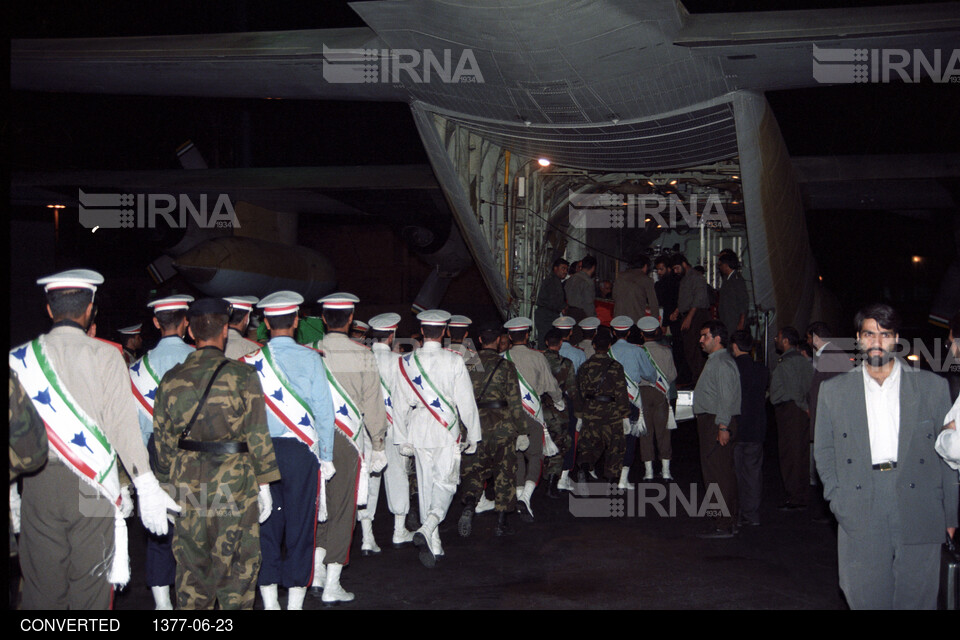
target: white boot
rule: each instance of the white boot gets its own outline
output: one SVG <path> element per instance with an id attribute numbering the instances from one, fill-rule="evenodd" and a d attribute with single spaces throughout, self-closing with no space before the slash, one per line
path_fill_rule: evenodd
<path id="1" fill-rule="evenodd" d="M 433 530 L 430 540 L 431 545 L 431 549 L 438 558 L 444 556 L 444 551 L 441 544 L 439 533 L 439 526 Z"/>
<path id="2" fill-rule="evenodd" d="M 306 592 L 306 587 L 291 587 L 288 591 L 288 595 L 287 610 L 302 610 Z"/>
<path id="3" fill-rule="evenodd" d="M 170 597 L 169 586 L 153 586 L 151 589 L 155 602 L 155 610 L 171 610 L 173 609 Z"/>
<path id="4" fill-rule="evenodd" d="M 662 462 L 662 476 L 664 480 L 674 480 L 670 472 L 670 459 L 664 459 L 660 462 Z"/>
<path id="5" fill-rule="evenodd" d="M 412 543 L 414 534 L 405 527 L 406 514 L 394 515 L 395 521 L 395 527 L 392 540 L 393 548 L 400 548 L 408 546 Z"/>
<path id="6" fill-rule="evenodd" d="M 495 502 L 491 500 L 487 499 L 485 494 L 482 494 L 474 510 L 475 514 L 494 510 L 495 506 Z"/>
<path id="7" fill-rule="evenodd" d="M 278 599 L 278 588 L 277 584 L 272 584 L 270 585 L 264 585 L 260 587 L 260 591 L 264 606 L 264 610 L 280 610 L 281 608 Z"/>
<path id="8" fill-rule="evenodd" d="M 414 534 L 414 545 L 420 549 L 419 557 L 422 564 L 428 568 L 434 568 L 436 564 L 437 552 L 443 550 L 437 548 L 437 544 L 434 540 L 434 532 L 438 526 L 439 520 L 435 514 L 431 514 L 426 517 L 423 525 Z"/>
<path id="9" fill-rule="evenodd" d="M 627 489 L 632 488 L 632 484 L 628 480 L 628 475 L 630 470 L 630 466 L 623 466 L 621 472 L 618 485 L 618 489 Z"/>
<path id="10" fill-rule="evenodd" d="M 325 565 L 323 563 L 326 553 L 326 549 L 317 547 L 319 548 L 315 548 L 314 557 L 313 579 L 311 585 L 311 589 L 322 589 L 325 583 L 326 571 Z"/>
<path id="11" fill-rule="evenodd" d="M 333 604 L 339 602 L 349 602 L 354 600 L 354 594 L 344 590 L 340 584 L 340 576 L 342 569 L 342 565 L 338 563 L 329 563 L 326 568 L 326 578 L 322 598 L 322 602 L 329 604 Z"/>
<path id="12" fill-rule="evenodd" d="M 520 513 L 521 520 L 528 523 L 533 522 L 534 518 L 531 506 L 531 498 L 536 485 L 535 481 L 526 481 L 524 486 L 521 491 L 518 491 L 517 500 L 523 505 L 518 505 Z"/>
<path id="13" fill-rule="evenodd" d="M 362 536 L 361 555 L 365 557 L 378 554 L 382 551 L 381 550 L 375 540 L 372 528 L 372 520 L 363 519 L 360 520 L 362 531 Z"/>
<path id="14" fill-rule="evenodd" d="M 644 461 L 645 468 L 645 472 L 643 480 L 654 480 L 653 461 Z"/>
<path id="15" fill-rule="evenodd" d="M 569 475 L 569 470 L 563 470 L 559 479 L 557 483 L 557 489 L 560 490 L 570 491 L 574 491 L 574 483 L 570 480 Z"/>

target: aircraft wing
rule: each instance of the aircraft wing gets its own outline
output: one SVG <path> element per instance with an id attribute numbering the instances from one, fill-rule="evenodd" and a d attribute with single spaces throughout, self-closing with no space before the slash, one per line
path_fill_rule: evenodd
<path id="1" fill-rule="evenodd" d="M 366 64 L 365 52 L 383 47 L 377 35 L 368 28 L 332 29 L 140 37 L 15 40 L 11 42 L 11 88 L 20 90 L 171 96 L 327 99 L 386 101 L 405 101 L 408 96 L 388 82 L 357 83 L 357 73 L 361 78 Z"/>
<path id="2" fill-rule="evenodd" d="M 899 63 L 900 55 L 893 50 L 909 52 L 910 58 L 904 73 L 913 78 L 915 59 L 914 50 L 922 51 L 925 59 L 933 66 L 938 57 L 941 73 L 951 68 L 951 58 L 960 39 L 960 3 L 946 3 L 877 7 L 687 15 L 673 43 L 698 55 L 717 59 L 731 90 L 772 90 L 811 87 L 823 84 L 854 82 L 855 65 L 865 65 L 868 73 L 883 71 L 880 50 L 890 51 L 890 62 Z M 960 60 L 953 59 L 953 73 L 960 72 Z M 903 76 L 893 71 L 893 81 L 903 81 Z M 858 59 L 855 50 L 862 50 Z"/>

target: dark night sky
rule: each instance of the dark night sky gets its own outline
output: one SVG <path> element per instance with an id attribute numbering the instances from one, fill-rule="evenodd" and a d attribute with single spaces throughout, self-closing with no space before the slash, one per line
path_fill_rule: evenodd
<path id="1" fill-rule="evenodd" d="M 9 144 L 8 160 L 13 171 L 72 169 L 157 169 L 178 167 L 174 151 L 184 140 L 193 139 L 215 167 L 426 163 L 426 158 L 407 107 L 401 104 L 170 98 L 12 93 L 11 112 L 3 130 Z M 960 128 L 957 124 L 960 85 L 923 84 L 853 85 L 767 93 L 791 155 L 828 155 L 949 152 L 960 152 Z M 364 26 L 356 14 L 341 2 L 267 2 L 213 3 L 208 1 L 136 3 L 125 0 L 102 0 L 92 3 L 37 0 L 8 7 L 10 37 L 90 37 Z M 883 297 L 905 304 L 927 305 L 933 288 L 955 252 L 942 219 L 912 220 L 866 212 L 820 212 L 809 218 L 812 245 L 826 282 L 849 304 L 859 304 L 861 299 Z M 895 4 L 904 2 L 833 0 L 775 0 L 762 3 L 765 10 Z M 758 10 L 745 0 L 688 0 L 684 3 L 692 13 Z M 865 282 L 852 283 L 843 275 L 850 260 L 860 261 Z M 909 271 L 909 255 L 932 255 L 925 272 Z M 249 113 L 249 146 L 243 146 L 243 112 Z M 12 211 L 15 217 L 31 216 L 29 211 Z"/>

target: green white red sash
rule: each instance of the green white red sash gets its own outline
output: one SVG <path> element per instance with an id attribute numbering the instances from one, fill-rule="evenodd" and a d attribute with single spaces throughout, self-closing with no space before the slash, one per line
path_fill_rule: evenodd
<path id="1" fill-rule="evenodd" d="M 138 402 L 138 409 L 152 421 L 153 416 L 155 396 L 160 383 L 160 379 L 150 365 L 147 354 L 129 367 L 133 393 Z"/>
<path id="2" fill-rule="evenodd" d="M 112 583 L 122 585 L 129 581 L 129 560 L 126 542 L 126 527 L 119 509 L 121 499 L 117 456 L 106 436 L 92 418 L 86 414 L 68 392 L 51 364 L 40 338 L 10 351 L 9 366 L 17 375 L 43 421 L 51 448 L 60 460 L 76 475 L 115 506 L 115 552 L 108 580 Z"/>
<path id="3" fill-rule="evenodd" d="M 415 351 L 399 359 L 400 373 L 422 405 L 437 422 L 446 430 L 452 434 L 459 424 L 459 417 L 453 404 L 445 398 L 431 380 L 424 370 Z M 459 431 L 457 431 L 457 441 L 459 442 Z"/>
<path id="4" fill-rule="evenodd" d="M 363 426 L 363 416 L 346 391 L 337 380 L 328 366 L 324 367 L 329 386 L 334 412 L 336 432 L 347 439 L 356 450 L 360 460 L 360 470 L 358 475 L 357 490 L 356 494 L 358 507 L 364 506 L 368 497 L 369 467 L 364 455 Z"/>
<path id="5" fill-rule="evenodd" d="M 639 391 L 640 387 L 638 383 L 631 378 L 626 372 L 625 367 L 624 368 L 624 373 L 626 381 L 627 390 L 630 402 L 635 406 L 640 407 L 641 405 L 641 400 Z M 622 365 L 623 364 L 616 356 L 612 349 L 611 349 L 608 354 L 616 361 Z"/>
<path id="6" fill-rule="evenodd" d="M 252 365 L 257 370 L 267 409 L 276 417 L 290 435 L 295 437 L 308 447 L 319 462 L 320 456 L 317 431 L 315 425 L 315 419 L 308 404 L 299 397 L 275 362 L 268 345 L 258 350 L 240 357 L 240 361 Z"/>
<path id="7" fill-rule="evenodd" d="M 649 351 L 646 346 L 642 346 L 656 370 L 657 374 L 657 379 L 654 386 L 667 396 L 670 383 L 660 367 L 657 363 L 653 356 Z"/>
<path id="8" fill-rule="evenodd" d="M 542 402 L 539 395 L 529 383 L 525 379 L 518 368 L 514 362 L 520 386 L 521 404 L 526 412 L 541 425 L 543 432 L 543 454 L 547 457 L 557 454 L 558 450 L 550 435 L 543 413 Z M 512 363 L 514 363 L 509 350 L 504 353 L 504 357 Z"/>

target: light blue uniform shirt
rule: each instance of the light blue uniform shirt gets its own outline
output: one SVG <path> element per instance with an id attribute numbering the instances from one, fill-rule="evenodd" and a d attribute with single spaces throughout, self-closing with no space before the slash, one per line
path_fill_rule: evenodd
<path id="1" fill-rule="evenodd" d="M 325 369 L 321 356 L 314 350 L 296 343 L 293 338 L 284 336 L 270 339 L 268 345 L 274 362 L 298 396 L 308 405 L 313 416 L 318 439 L 320 458 L 326 461 L 332 461 L 334 430 L 334 414 L 332 401 Z M 269 408 L 266 413 L 270 436 L 275 437 L 290 437 L 291 433 L 272 412 Z"/>
<path id="2" fill-rule="evenodd" d="M 610 351 L 612 355 L 623 367 L 626 375 L 639 384 L 642 379 L 651 382 L 655 382 L 657 378 L 656 368 L 646 353 L 640 346 L 630 343 L 625 339 L 620 339 L 611 346 Z"/>
<path id="3" fill-rule="evenodd" d="M 179 336 L 168 336 L 162 338 L 154 349 L 150 350 L 147 354 L 151 368 L 161 380 L 168 371 L 178 364 L 182 363 L 196 348 L 187 344 Z M 153 420 L 146 416 L 143 410 L 138 410 L 139 425 L 145 447 L 153 431 Z"/>
<path id="4" fill-rule="evenodd" d="M 586 362 L 586 355 L 582 350 L 572 345 L 568 342 L 564 341 L 559 350 L 560 355 L 569 359 L 573 362 L 574 369 L 575 374 L 580 366 Z"/>

